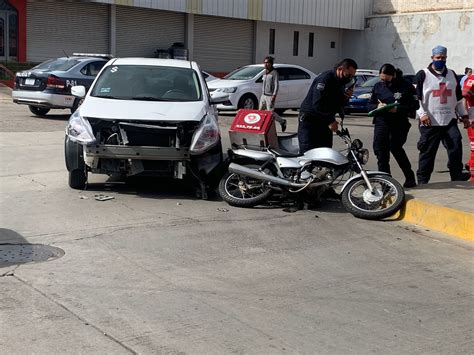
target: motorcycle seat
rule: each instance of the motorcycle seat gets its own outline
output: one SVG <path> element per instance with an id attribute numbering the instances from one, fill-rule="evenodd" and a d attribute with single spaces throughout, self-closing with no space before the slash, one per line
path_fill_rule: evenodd
<path id="1" fill-rule="evenodd" d="M 298 153 L 292 153 L 285 150 L 276 148 L 268 147 L 268 150 L 274 154 L 275 155 L 281 157 L 289 157 L 287 158 L 294 157 L 298 157 L 302 155 Z"/>

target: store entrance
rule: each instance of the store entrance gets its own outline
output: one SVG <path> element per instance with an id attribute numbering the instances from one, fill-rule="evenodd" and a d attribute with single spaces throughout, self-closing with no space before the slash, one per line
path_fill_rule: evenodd
<path id="1" fill-rule="evenodd" d="M 0 61 L 17 60 L 18 52 L 18 15 L 16 9 L 6 0 L 0 0 Z"/>

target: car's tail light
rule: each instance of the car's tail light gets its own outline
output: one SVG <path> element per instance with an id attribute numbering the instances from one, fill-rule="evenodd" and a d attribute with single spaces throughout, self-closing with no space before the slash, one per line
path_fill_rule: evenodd
<path id="1" fill-rule="evenodd" d="M 66 85 L 66 82 L 63 80 L 53 75 L 49 75 L 47 79 L 47 86 L 48 88 L 65 89 Z"/>

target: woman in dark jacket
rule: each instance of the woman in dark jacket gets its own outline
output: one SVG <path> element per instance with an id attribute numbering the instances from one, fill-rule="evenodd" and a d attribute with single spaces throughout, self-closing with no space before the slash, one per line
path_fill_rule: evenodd
<path id="1" fill-rule="evenodd" d="M 409 188 L 416 186 L 415 175 L 411 167 L 411 164 L 403 147 L 407 139 L 408 133 L 411 126 L 408 119 L 409 114 L 419 108 L 419 102 L 414 87 L 402 77 L 402 72 L 390 64 L 384 64 L 380 69 L 379 74 L 381 82 L 377 83 L 373 88 L 369 106 L 370 109 L 381 108 L 389 104 L 397 102 L 401 105 L 397 107 L 379 111 L 375 116 L 373 120 L 374 126 L 374 136 L 373 147 L 378 163 L 378 169 L 384 172 L 391 173 L 389 161 L 391 152 L 404 174 L 405 178 L 404 187 Z"/>

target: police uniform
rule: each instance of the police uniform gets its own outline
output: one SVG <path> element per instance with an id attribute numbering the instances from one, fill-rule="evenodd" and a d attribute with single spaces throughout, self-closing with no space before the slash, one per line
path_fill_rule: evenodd
<path id="1" fill-rule="evenodd" d="M 335 121 L 335 115 L 345 103 L 344 84 L 336 75 L 336 69 L 321 73 L 313 82 L 306 97 L 301 104 L 299 115 L 298 136 L 300 151 L 302 153 L 314 148 L 323 147 L 332 147 L 333 133 L 328 126 Z"/>
<path id="2" fill-rule="evenodd" d="M 378 169 L 384 172 L 391 173 L 389 161 L 391 152 L 403 172 L 406 180 L 405 187 L 413 187 L 416 185 L 415 176 L 408 158 L 403 146 L 406 142 L 409 130 L 411 126 L 408 119 L 410 112 L 414 112 L 419 108 L 419 104 L 414 87 L 402 78 L 398 78 L 388 82 L 379 82 L 373 87 L 370 101 L 369 102 L 369 109 L 375 109 L 379 103 L 390 104 L 396 101 L 400 103 L 395 112 L 382 111 L 375 116 L 373 120 L 374 126 L 374 134 L 373 147 L 378 163 Z"/>

